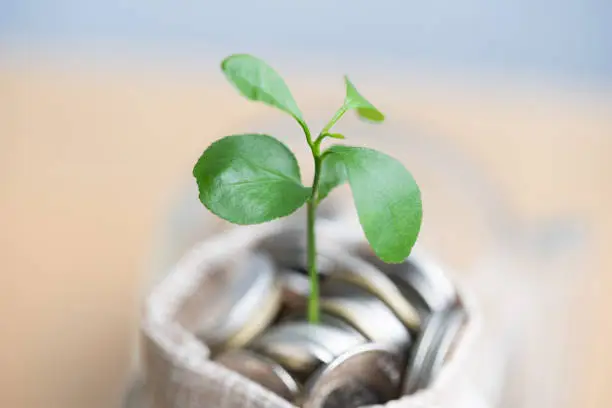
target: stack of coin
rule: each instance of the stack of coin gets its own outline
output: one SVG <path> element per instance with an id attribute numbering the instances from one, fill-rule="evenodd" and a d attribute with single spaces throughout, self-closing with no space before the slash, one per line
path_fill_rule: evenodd
<path id="1" fill-rule="evenodd" d="M 421 253 L 413 254 L 402 263 L 394 264 L 387 264 L 380 260 L 368 246 L 364 245 L 353 250 L 355 255 L 371 264 L 388 276 L 402 293 L 405 298 L 417 309 L 422 320 L 426 319 L 429 314 L 444 311 L 452 307 L 458 301 L 456 292 L 453 284 L 440 266 Z"/>
<path id="2" fill-rule="evenodd" d="M 401 376 L 401 365 L 397 362 L 394 352 L 377 343 L 370 343 L 357 347 L 343 354 L 317 372 L 307 383 L 302 398 L 298 403 L 304 408 L 354 408 L 385 403 L 398 397 L 398 388 Z"/>
<path id="3" fill-rule="evenodd" d="M 261 331 L 240 349 L 233 347 L 216 357 L 216 361 L 260 384 L 290 401 L 305 408 L 348 408 L 384 403 L 403 394 L 410 394 L 427 387 L 436 376 L 449 355 L 467 318 L 453 285 L 440 267 L 421 255 L 412 255 L 401 264 L 387 264 L 379 260 L 367 246 L 352 248 L 341 254 L 322 251 L 318 257 L 323 274 L 321 282 L 321 321 L 316 325 L 308 324 L 305 313 L 309 291 L 308 275 L 303 266 L 304 249 L 290 234 L 267 242 L 258 249 L 274 259 L 276 279 L 280 286 L 283 307 L 267 330 Z"/>
<path id="4" fill-rule="evenodd" d="M 357 286 L 353 286 L 341 281 L 328 280 L 321 289 L 321 310 L 346 322 L 363 334 L 369 341 L 378 343 L 387 347 L 399 357 L 403 357 L 410 346 L 412 339 L 410 331 L 379 298 Z"/>
<path id="5" fill-rule="evenodd" d="M 428 320 L 413 349 L 404 380 L 402 390 L 404 394 L 408 395 L 425 388 L 435 379 L 447 358 L 451 355 L 460 333 L 464 326 L 467 317 L 463 308 L 456 306 L 443 311 L 432 314 Z"/>
<path id="6" fill-rule="evenodd" d="M 244 347 L 260 334 L 265 331 L 277 317 L 282 307 L 282 294 L 276 264 L 270 256 L 263 252 L 251 252 L 244 256 L 238 256 L 231 264 L 222 266 L 208 281 L 206 287 L 196 292 L 178 314 L 179 322 L 198 336 L 211 350 L 213 356 L 226 350 Z"/>
<path id="7" fill-rule="evenodd" d="M 289 401 L 295 401 L 301 393 L 301 387 L 295 378 L 281 365 L 275 361 L 263 355 L 247 349 L 232 349 L 224 352 L 216 357 L 216 362 L 232 370 L 257 383 Z"/>

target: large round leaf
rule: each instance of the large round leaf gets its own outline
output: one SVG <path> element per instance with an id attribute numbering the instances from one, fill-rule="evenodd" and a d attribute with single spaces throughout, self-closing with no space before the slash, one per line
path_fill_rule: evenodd
<path id="1" fill-rule="evenodd" d="M 305 203 L 310 194 L 310 188 L 304 187 L 301 182 L 299 166 L 293 153 L 283 144 L 271 136 L 260 134 L 244 134 L 225 137 L 215 142 L 207 148 L 194 167 L 193 174 L 198 184 L 200 200 L 211 212 L 224 219 L 236 224 L 258 224 L 291 214 Z"/>
<path id="2" fill-rule="evenodd" d="M 386 262 L 393 263 L 402 262 L 410 253 L 419 234 L 422 218 L 422 207 L 420 191 L 412 176 L 399 161 L 385 154 L 371 149 L 337 145 L 329 149 L 331 155 L 336 155 L 335 159 L 343 163 L 351 189 L 361 225 L 371 246 L 379 258 Z"/>

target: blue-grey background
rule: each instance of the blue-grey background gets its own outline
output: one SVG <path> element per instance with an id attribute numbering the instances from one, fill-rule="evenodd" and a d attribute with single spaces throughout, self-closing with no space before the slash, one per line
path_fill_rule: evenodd
<path id="1" fill-rule="evenodd" d="M 306 61 L 310 55 L 321 55 L 333 59 L 364 57 L 372 60 L 383 57 L 388 61 L 476 73 L 498 73 L 561 78 L 575 81 L 612 82 L 612 0 L 523 0 L 501 1 L 473 0 L 422 1 L 396 0 L 320 0 L 196 1 L 188 0 L 168 1 L 156 0 L 144 1 L 92 0 L 88 1 L 0 0 L 0 41 L 3 46 L 25 50 L 61 51 L 95 55 L 109 52 L 153 55 L 160 58 L 203 57 L 212 50 L 259 52 L 271 53 L 276 52 Z"/>

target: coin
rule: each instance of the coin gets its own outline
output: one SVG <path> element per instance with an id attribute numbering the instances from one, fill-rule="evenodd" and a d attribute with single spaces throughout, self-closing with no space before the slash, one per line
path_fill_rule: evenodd
<path id="1" fill-rule="evenodd" d="M 438 334 L 442 329 L 444 320 L 444 315 L 442 311 L 431 315 L 426 322 L 423 330 L 418 335 L 409 360 L 404 378 L 403 393 L 407 395 L 412 394 L 427 385 L 431 380 L 431 375 L 429 362 L 427 359 L 430 350 L 436 347 L 436 338 Z"/>
<path id="2" fill-rule="evenodd" d="M 269 329 L 252 343 L 249 348 L 275 360 L 291 373 L 299 381 L 305 381 L 312 373 L 318 367 L 322 364 L 328 364 L 336 357 L 346 351 L 366 341 L 364 337 L 358 333 L 346 331 L 339 328 L 322 323 L 314 325 L 304 321 L 287 321 L 281 322 Z"/>
<path id="3" fill-rule="evenodd" d="M 407 298 L 393 281 L 375 265 L 360 258 L 340 253 L 332 255 L 335 262 L 333 270 L 328 275 L 327 279 L 346 282 L 359 287 L 373 294 L 386 304 L 402 323 L 412 331 L 416 332 L 420 329 L 421 321 L 418 311 L 411 303 L 409 298 Z"/>
<path id="4" fill-rule="evenodd" d="M 299 270 L 284 268 L 279 273 L 279 280 L 282 292 L 282 302 L 286 312 L 302 309 L 306 307 L 308 296 L 310 292 L 310 282 L 307 275 Z"/>
<path id="5" fill-rule="evenodd" d="M 408 395 L 425 388 L 436 378 L 456 343 L 467 317 L 463 307 L 457 306 L 449 310 L 433 313 L 427 322 L 424 330 L 418 337 L 405 373 L 402 393 Z"/>
<path id="6" fill-rule="evenodd" d="M 285 269 L 301 271 L 307 275 L 306 268 L 308 263 L 307 259 L 306 230 L 302 227 L 289 227 L 278 234 L 265 238 L 258 244 L 257 250 L 262 251 L 270 255 L 274 260 L 279 269 Z M 316 262 L 318 274 L 325 275 L 334 267 L 334 262 L 325 254 L 318 250 Z"/>
<path id="7" fill-rule="evenodd" d="M 342 319 L 325 312 L 324 310 L 319 313 L 319 324 L 323 324 L 329 326 L 334 327 L 358 336 L 365 337 L 362 333 L 349 323 Z M 302 309 L 292 310 L 283 315 L 279 318 L 279 322 L 304 322 L 308 321 L 308 312 L 305 307 Z"/>
<path id="8" fill-rule="evenodd" d="M 440 333 L 438 337 L 437 346 L 436 350 L 431 352 L 433 354 L 430 359 L 431 363 L 430 364 L 431 378 L 436 378 L 445 363 L 451 355 L 458 342 L 461 333 L 465 325 L 467 317 L 465 310 L 461 307 L 455 307 L 447 313 L 444 323 L 444 328 Z"/>
<path id="9" fill-rule="evenodd" d="M 281 304 L 281 290 L 276 278 L 277 273 L 272 259 L 267 254 L 254 252 L 237 261 L 232 270 L 221 271 L 216 285 L 211 284 L 206 293 L 212 294 L 213 299 L 203 299 L 200 305 L 199 317 L 193 324 L 193 332 L 209 346 L 214 354 L 228 348 L 242 347 L 267 328 L 271 322 L 278 314 Z"/>
<path id="10" fill-rule="evenodd" d="M 319 370 L 306 384 L 303 396 L 303 408 L 355 408 L 369 405 L 385 403 L 397 397 L 400 378 L 400 366 L 393 352 L 380 344 L 369 343 L 354 348 L 338 357 L 328 365 Z"/>
<path id="11" fill-rule="evenodd" d="M 440 266 L 422 253 L 414 252 L 403 262 L 398 264 L 392 264 L 386 263 L 379 259 L 370 248 L 365 245 L 360 245 L 355 250 L 356 255 L 370 263 L 383 272 L 390 278 L 402 293 L 419 311 L 419 315 L 424 319 L 431 313 L 449 309 L 457 300 L 457 295 L 453 284 Z"/>
<path id="12" fill-rule="evenodd" d="M 363 336 L 357 329 L 345 321 L 337 317 L 322 311 L 319 317 L 319 323 L 335 327 L 356 335 Z M 282 321 L 307 321 L 307 311 L 305 309 L 292 311 L 281 318 Z"/>
<path id="13" fill-rule="evenodd" d="M 280 365 L 272 360 L 266 357 L 245 349 L 232 349 L 221 354 L 214 360 L 219 364 L 259 384 L 285 399 L 289 401 L 293 401 L 300 391 L 300 387 L 293 377 Z"/>
<path id="14" fill-rule="evenodd" d="M 403 356 L 411 343 L 411 333 L 383 302 L 375 296 L 359 287 L 344 282 L 331 280 L 324 283 L 321 288 L 321 311 L 341 319 L 348 323 L 370 340 L 384 345 L 394 350 L 397 355 Z"/>

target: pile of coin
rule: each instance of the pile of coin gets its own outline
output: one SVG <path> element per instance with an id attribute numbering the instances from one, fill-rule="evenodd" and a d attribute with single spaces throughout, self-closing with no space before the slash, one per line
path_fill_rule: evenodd
<path id="1" fill-rule="evenodd" d="M 321 321 L 316 325 L 307 323 L 305 311 L 309 292 L 309 281 L 304 267 L 306 250 L 300 241 L 282 234 L 262 243 L 241 262 L 242 269 L 231 282 L 224 282 L 227 290 L 212 316 L 209 312 L 207 321 L 196 322 L 191 329 L 211 348 L 213 360 L 255 382 L 302 408 L 347 408 L 384 403 L 427 387 L 436 376 L 456 344 L 467 317 L 453 284 L 435 263 L 413 254 L 401 264 L 387 264 L 379 260 L 367 245 L 319 251 L 318 259 L 321 276 Z"/>

